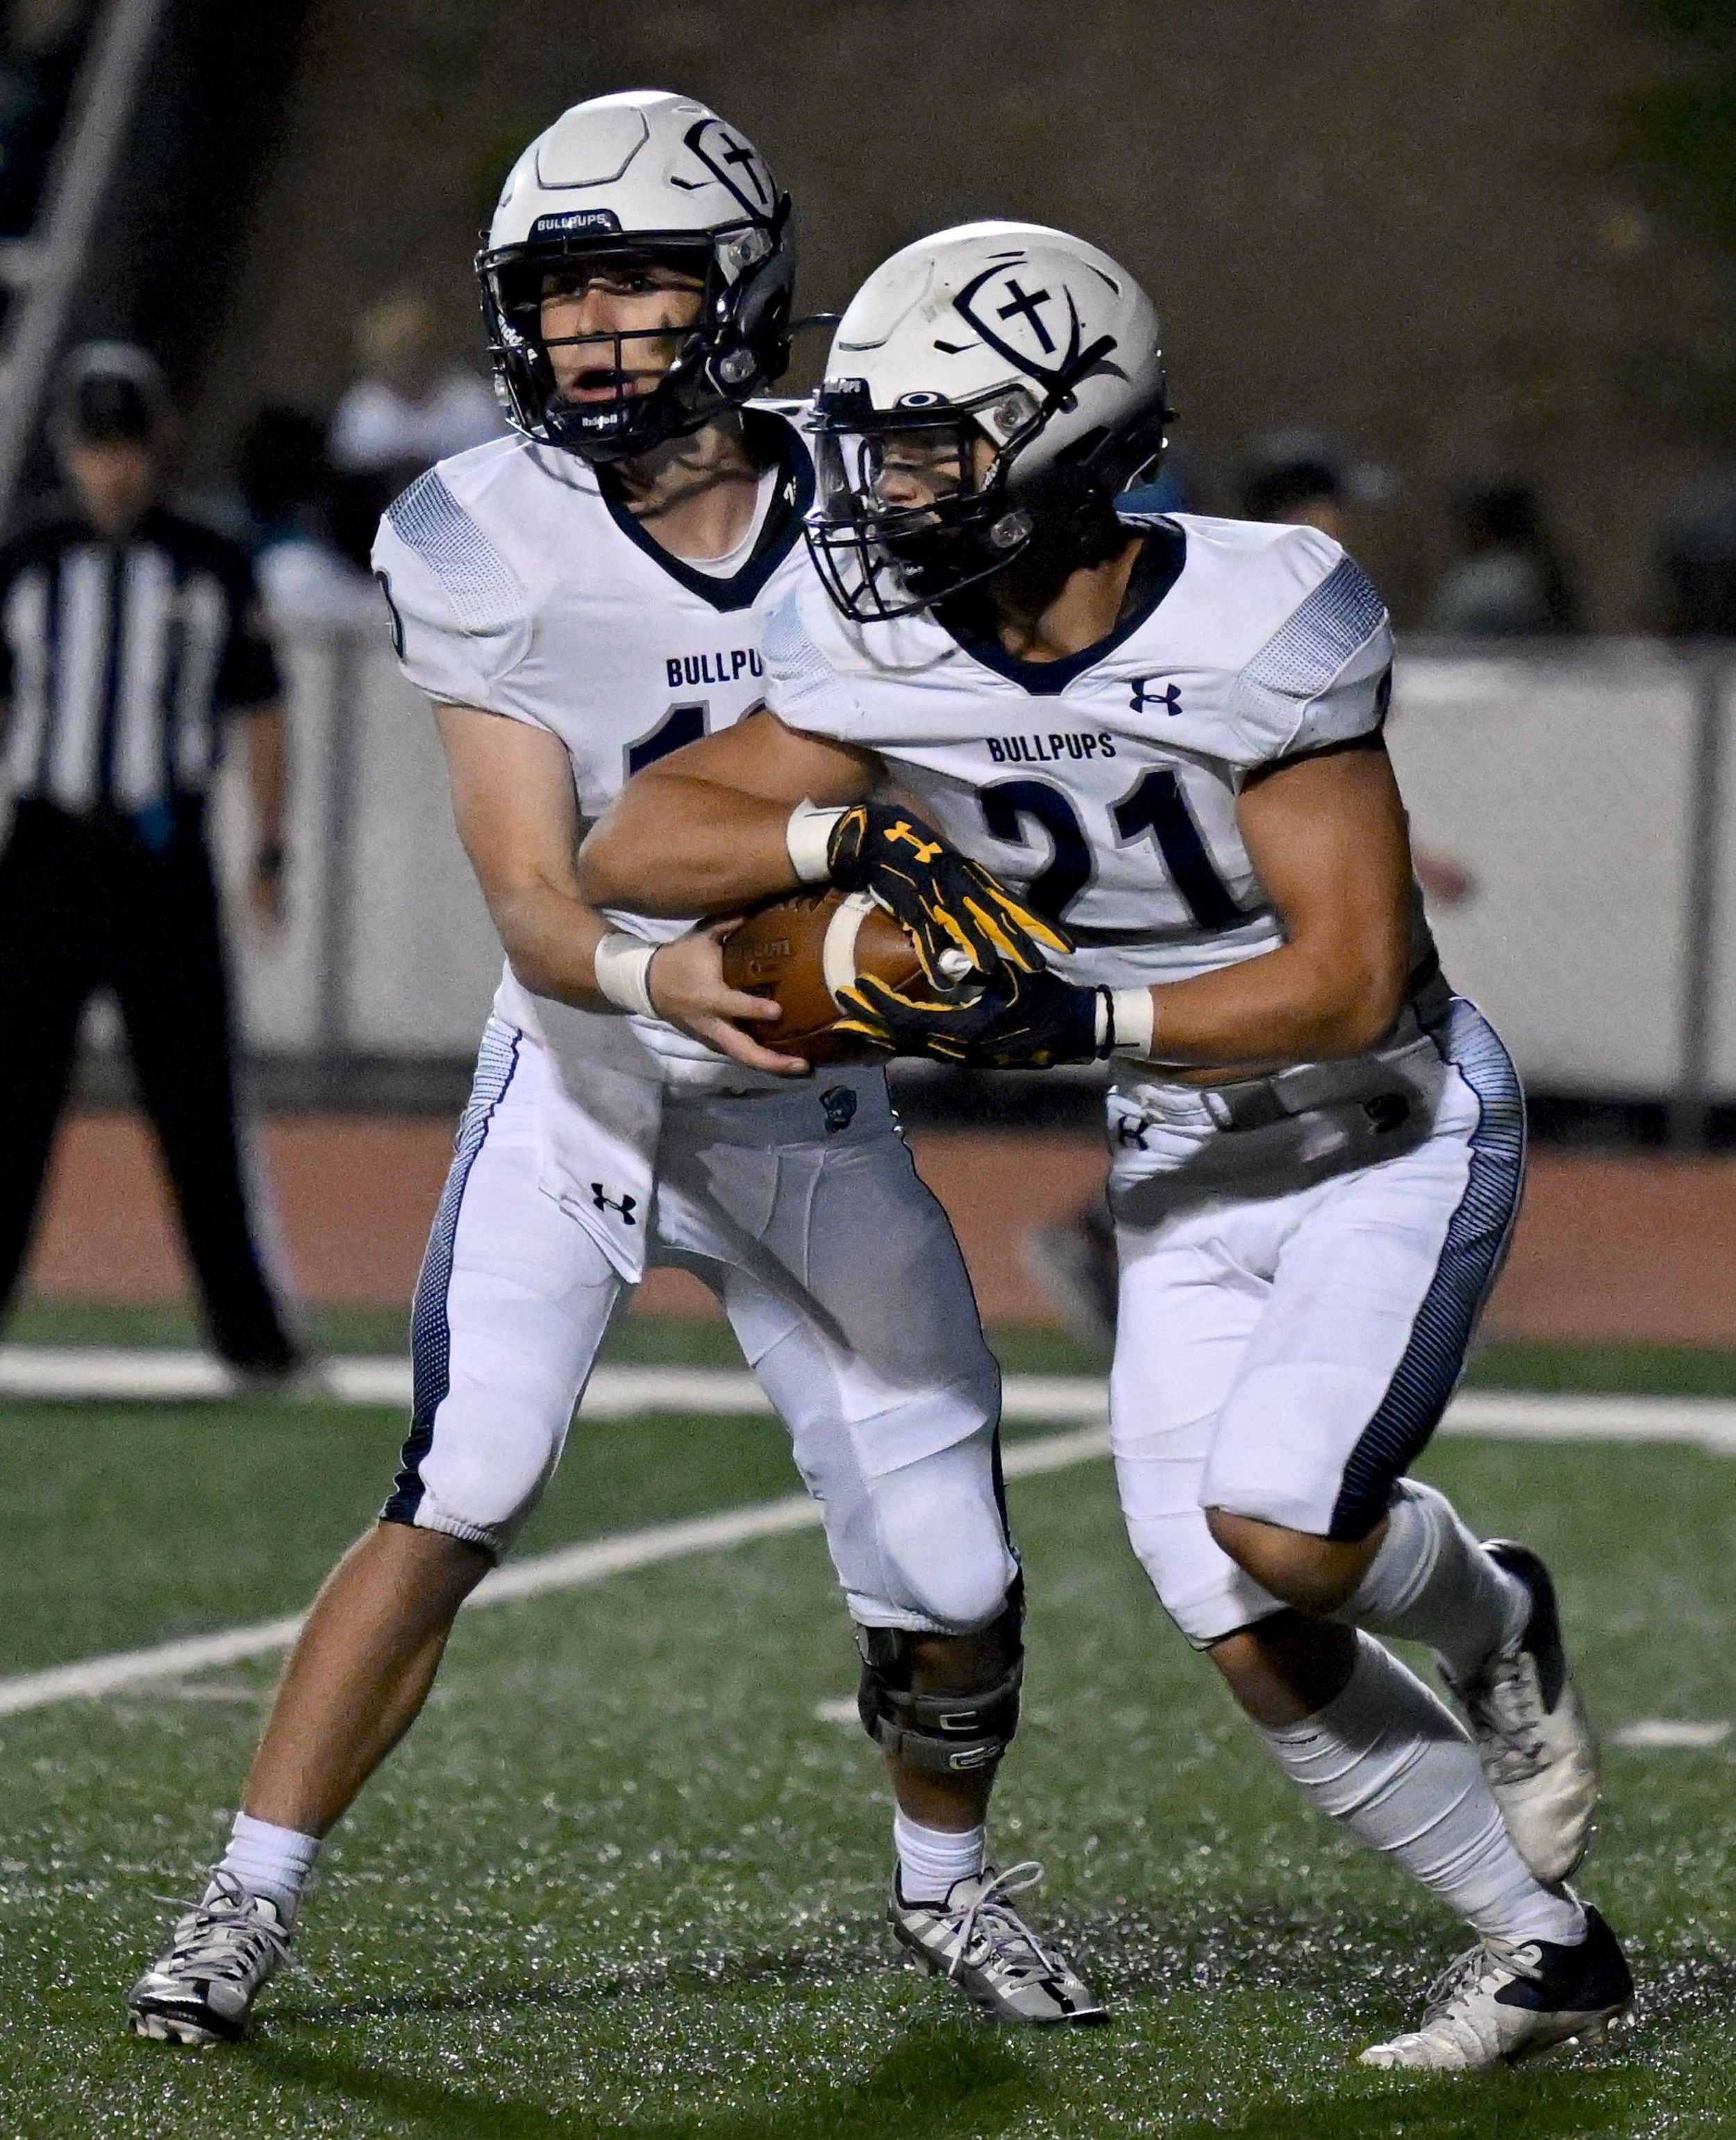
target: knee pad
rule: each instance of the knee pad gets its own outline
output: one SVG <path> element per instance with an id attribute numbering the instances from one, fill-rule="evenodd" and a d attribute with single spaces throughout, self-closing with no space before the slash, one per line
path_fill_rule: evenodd
<path id="1" fill-rule="evenodd" d="M 911 1688 L 910 1634 L 903 1629 L 858 1626 L 856 1632 L 862 1666 L 858 1691 L 858 1711 L 865 1731 L 884 1750 L 910 1766 L 941 1773 L 964 1774 L 989 1768 L 999 1760 L 1015 1735 L 1019 1719 L 1023 1660 L 1022 1576 L 1014 1579 L 1001 1621 L 1013 1655 L 1004 1673 L 989 1686 L 964 1692 L 918 1691 Z"/>
<path id="2" fill-rule="evenodd" d="M 935 1632 L 959 1634 L 985 1630 L 998 1619 L 1018 1569 L 996 1490 L 993 1437 L 982 1432 L 874 1479 L 866 1485 L 878 1567 L 870 1583 L 851 1585 L 866 1598 L 883 1598 L 900 1618 L 915 1617 Z"/>

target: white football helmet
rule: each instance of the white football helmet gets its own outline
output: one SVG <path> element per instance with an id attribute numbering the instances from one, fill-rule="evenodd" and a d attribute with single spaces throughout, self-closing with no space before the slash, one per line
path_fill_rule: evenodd
<path id="1" fill-rule="evenodd" d="M 1114 496 L 1155 469 L 1163 454 L 1167 410 L 1159 323 L 1149 297 L 1125 270 L 1091 243 L 1042 225 L 990 219 L 949 229 L 907 247 L 878 268 L 855 296 L 838 326 L 817 405 L 819 501 L 808 523 L 809 545 L 835 602 L 858 622 L 910 614 L 999 571 L 1041 534 L 1058 542 L 1106 523 Z M 919 505 L 897 502 L 891 470 L 900 454 L 951 469 L 937 496 L 932 483 Z"/>
<path id="2" fill-rule="evenodd" d="M 787 364 L 793 260 L 787 201 L 753 145 L 699 101 L 655 90 L 604 96 L 571 107 L 527 147 L 508 178 L 476 263 L 498 396 L 512 426 L 534 439 L 600 460 L 619 459 L 696 429 L 778 378 Z M 669 369 L 650 393 L 630 392 L 622 343 L 651 336 L 615 335 L 611 363 L 621 388 L 613 399 L 576 406 L 559 396 L 540 325 L 543 276 L 560 262 L 611 253 L 669 260 L 704 277 L 702 310 Z"/>

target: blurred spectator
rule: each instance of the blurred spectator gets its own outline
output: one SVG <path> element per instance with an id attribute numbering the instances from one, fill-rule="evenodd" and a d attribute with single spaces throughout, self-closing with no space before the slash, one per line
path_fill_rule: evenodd
<path id="1" fill-rule="evenodd" d="M 1341 542 L 1346 539 L 1345 486 L 1336 455 L 1324 443 L 1301 434 L 1275 439 L 1254 459 L 1243 481 L 1242 516 L 1249 520 L 1312 526 Z"/>
<path id="2" fill-rule="evenodd" d="M 1428 610 L 1427 629 L 1442 634 L 1468 636 L 1518 636 L 1567 633 L 1578 628 L 1578 604 L 1562 562 L 1544 527 L 1537 497 L 1528 484 L 1508 483 L 1467 493 L 1455 506 L 1459 554 L 1442 575 Z"/>
<path id="3" fill-rule="evenodd" d="M 331 462 L 340 472 L 383 479 L 394 491 L 434 462 L 496 436 L 503 427 L 491 389 L 476 374 L 444 359 L 438 315 L 425 297 L 404 291 L 383 300 L 362 316 L 356 328 L 356 344 L 364 371 L 342 397 L 333 416 L 329 439 Z"/>
<path id="4" fill-rule="evenodd" d="M 0 237 L 18 236 L 31 228 L 83 52 L 93 0 L 11 0 L 0 37 Z"/>
<path id="5" fill-rule="evenodd" d="M 255 573 L 262 601 L 272 623 L 321 622 L 374 624 L 380 613 L 378 596 L 370 575 L 356 566 L 333 539 L 334 481 L 326 452 L 323 427 L 311 414 L 292 407 L 268 406 L 257 411 L 243 433 L 238 453 L 238 485 L 256 534 Z"/>
<path id="6" fill-rule="evenodd" d="M 1667 629 L 1682 635 L 1736 637 L 1736 469 L 1706 479 L 1677 500 L 1663 533 L 1660 560 L 1665 591 Z"/>

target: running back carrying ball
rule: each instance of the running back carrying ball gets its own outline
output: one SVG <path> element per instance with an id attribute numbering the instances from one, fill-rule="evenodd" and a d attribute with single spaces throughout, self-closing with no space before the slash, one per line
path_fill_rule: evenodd
<path id="1" fill-rule="evenodd" d="M 775 1025 L 754 1024 L 754 1037 L 770 1048 L 801 1057 L 816 1065 L 878 1058 L 882 1053 L 853 1034 L 836 1034 L 833 1029 L 843 1015 L 837 994 L 868 973 L 900 989 L 921 979 L 921 967 L 911 937 L 869 894 L 831 889 L 796 893 L 755 910 L 727 940 L 723 950 L 724 978 L 730 987 L 777 1000 L 784 1014 Z"/>

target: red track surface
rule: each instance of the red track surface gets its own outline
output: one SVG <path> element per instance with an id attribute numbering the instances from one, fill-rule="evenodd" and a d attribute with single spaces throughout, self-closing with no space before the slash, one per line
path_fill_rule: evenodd
<path id="1" fill-rule="evenodd" d="M 1736 1348 L 1736 1161 L 1546 1153 L 1537 1156 L 1513 1257 L 1490 1313 L 1491 1331 L 1505 1337 L 1587 1341 L 1631 1339 Z M 450 1128 L 429 1121 L 292 1117 L 267 1126 L 265 1148 L 297 1282 L 310 1301 L 394 1305 L 407 1302 L 451 1151 Z M 167 1199 L 150 1139 L 134 1117 L 99 1114 L 75 1119 L 56 1151 L 32 1278 L 39 1293 L 88 1300 L 146 1301 L 180 1298 L 187 1283 Z M 955 1220 L 988 1320 L 1051 1321 L 1053 1311 L 1022 1268 L 1022 1240 L 1029 1226 L 1070 1212 L 1100 1183 L 1104 1160 L 1093 1139 L 992 1131 L 929 1131 L 911 1134 L 919 1165 Z M 640 1307 L 667 1312 L 709 1312 L 709 1296 L 682 1274 L 658 1273 L 640 1293 Z"/>

